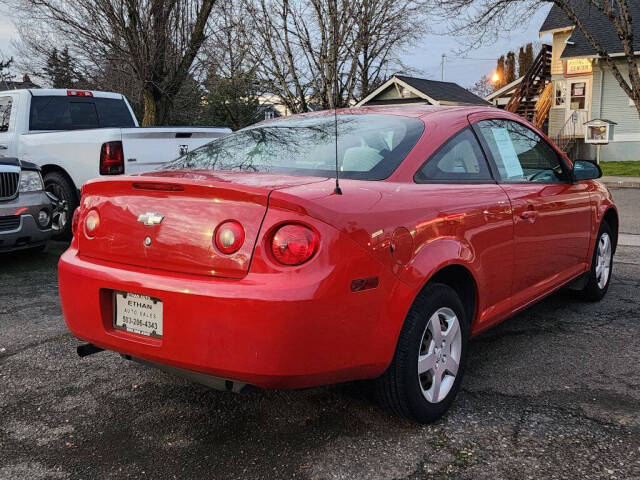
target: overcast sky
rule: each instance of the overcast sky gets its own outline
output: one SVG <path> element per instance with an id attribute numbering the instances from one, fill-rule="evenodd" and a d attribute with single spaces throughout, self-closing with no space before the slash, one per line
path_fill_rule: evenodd
<path id="1" fill-rule="evenodd" d="M 417 45 L 410 48 L 403 54 L 403 60 L 406 65 L 416 70 L 415 75 L 440 81 L 441 72 L 440 67 L 442 53 L 448 56 L 445 61 L 445 80 L 458 83 L 463 86 L 468 87 L 472 85 L 483 75 L 491 73 L 495 66 L 496 58 L 510 50 L 516 51 L 522 44 L 539 41 L 538 31 L 550 7 L 541 10 L 529 20 L 523 19 L 521 31 L 505 32 L 495 44 L 465 53 L 465 58 L 458 57 L 455 53 L 460 47 L 456 39 L 450 37 L 437 35 L 429 35 Z M 6 56 L 15 55 L 11 47 L 11 41 L 16 35 L 15 28 L 11 20 L 9 11 L 3 12 L 0 6 L 0 54 Z M 551 40 L 543 38 L 544 42 Z"/>

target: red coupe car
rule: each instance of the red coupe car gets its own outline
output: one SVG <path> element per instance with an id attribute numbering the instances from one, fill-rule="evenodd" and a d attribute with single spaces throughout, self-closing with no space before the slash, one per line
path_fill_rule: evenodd
<path id="1" fill-rule="evenodd" d="M 297 388 L 372 378 L 379 398 L 393 410 L 419 422 L 435 421 L 448 409 L 460 387 L 469 338 L 566 285 L 581 291 L 587 300 L 601 300 L 609 287 L 619 219 L 608 190 L 597 181 L 601 169 L 588 161 L 572 162 L 537 129 L 519 117 L 493 108 L 405 106 L 355 109 L 300 115 L 258 124 L 216 140 L 148 174 L 90 181 L 82 188 L 82 202 L 73 219 L 74 240 L 59 262 L 60 299 L 69 330 L 88 344 L 78 347 L 81 355 L 106 349 L 234 391 L 249 386 L 268 388 Z M 341 188 L 336 188 L 336 165 Z"/>

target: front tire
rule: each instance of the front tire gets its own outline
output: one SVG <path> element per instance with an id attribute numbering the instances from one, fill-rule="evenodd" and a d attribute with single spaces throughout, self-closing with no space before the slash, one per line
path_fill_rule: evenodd
<path id="1" fill-rule="evenodd" d="M 609 287 L 612 273 L 614 244 L 613 246 L 613 234 L 611 229 L 607 222 L 603 221 L 600 228 L 593 254 L 591 267 L 585 287 L 582 291 L 582 295 L 585 300 L 594 302 L 599 301 L 606 295 Z"/>
<path id="2" fill-rule="evenodd" d="M 53 235 L 53 239 L 58 240 L 70 240 L 72 236 L 71 225 L 71 217 L 78 204 L 75 188 L 68 178 L 63 174 L 54 171 L 44 175 L 45 190 L 55 195 L 59 199 L 65 201 L 67 207 L 65 213 L 66 217 L 63 222 L 60 222 L 61 228 L 55 231 Z"/>
<path id="3" fill-rule="evenodd" d="M 408 314 L 400 334 L 393 359 L 387 371 L 375 381 L 377 397 L 383 405 L 415 422 L 422 423 L 434 422 L 443 416 L 456 397 L 464 373 L 470 322 L 460 299 L 454 290 L 446 285 L 435 283 L 424 288 L 417 297 Z"/>

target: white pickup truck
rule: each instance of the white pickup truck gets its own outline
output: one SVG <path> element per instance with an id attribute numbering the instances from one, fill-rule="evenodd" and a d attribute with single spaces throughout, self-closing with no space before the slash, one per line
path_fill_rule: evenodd
<path id="1" fill-rule="evenodd" d="M 139 173 L 151 170 L 214 139 L 231 131 L 227 128 L 191 127 L 160 127 L 140 128 L 129 103 L 122 94 L 93 91 L 56 89 L 0 91 L 0 157 L 14 157 L 34 163 L 41 167 L 46 189 L 68 203 L 68 220 L 65 228 L 57 237 L 69 237 L 71 224 L 70 217 L 79 203 L 79 189 L 87 180 L 101 176 Z"/>

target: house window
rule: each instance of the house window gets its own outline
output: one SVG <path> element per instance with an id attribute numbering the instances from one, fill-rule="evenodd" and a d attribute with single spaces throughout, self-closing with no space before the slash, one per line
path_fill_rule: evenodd
<path id="1" fill-rule="evenodd" d="M 571 84 L 571 93 L 570 108 L 573 110 L 580 110 L 585 109 L 586 89 L 586 82 L 577 82 Z"/>
<path id="2" fill-rule="evenodd" d="M 558 81 L 555 83 L 554 98 L 554 105 L 557 107 L 564 107 L 565 103 L 566 95 L 566 83 L 562 81 Z"/>
<path id="3" fill-rule="evenodd" d="M 264 116 L 265 120 L 269 120 L 274 118 L 274 112 L 272 111 L 265 111 Z"/>

